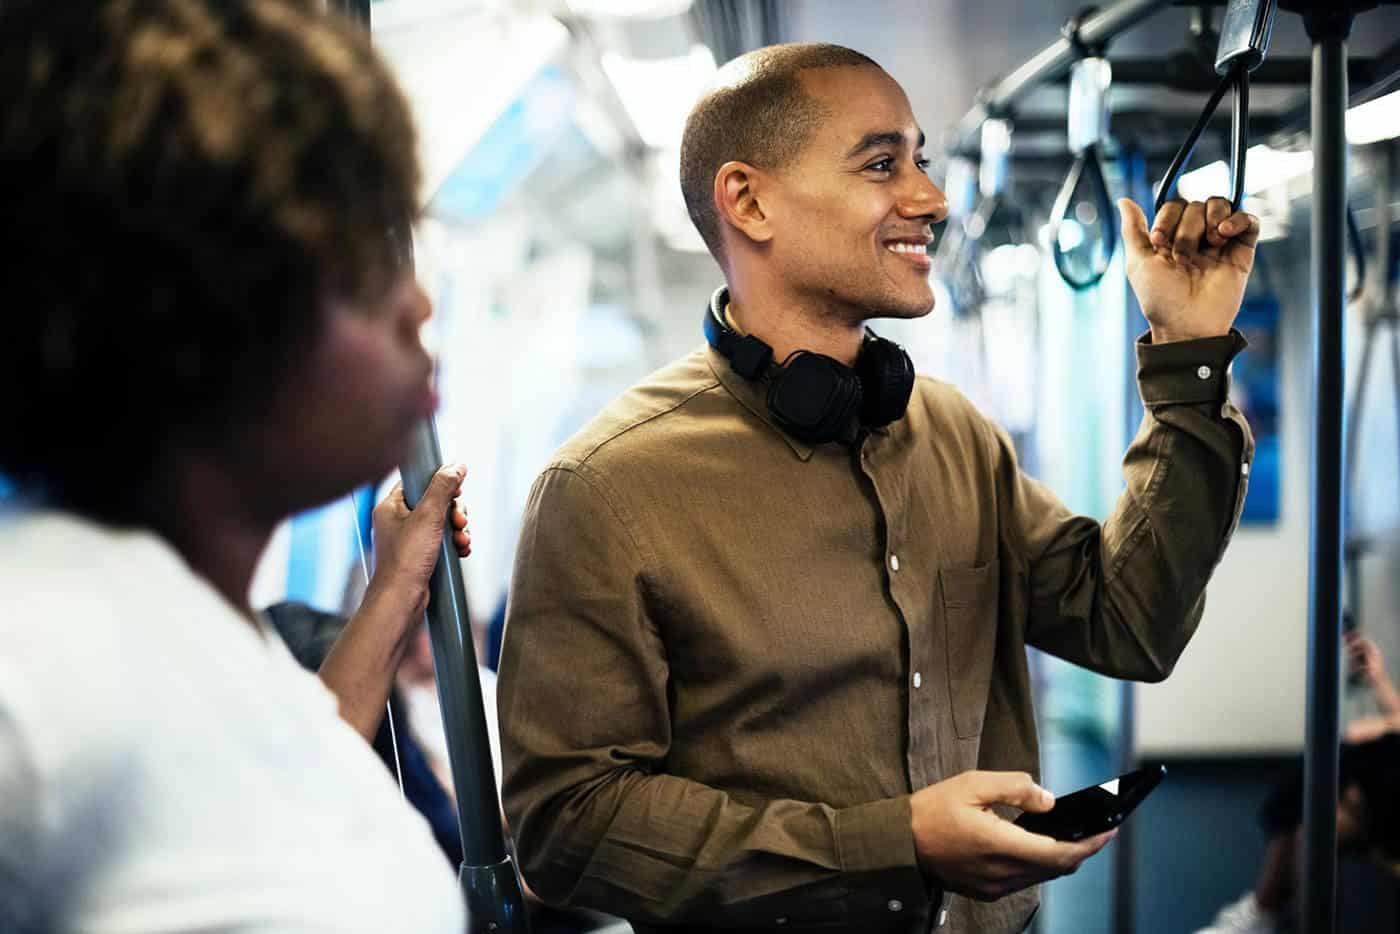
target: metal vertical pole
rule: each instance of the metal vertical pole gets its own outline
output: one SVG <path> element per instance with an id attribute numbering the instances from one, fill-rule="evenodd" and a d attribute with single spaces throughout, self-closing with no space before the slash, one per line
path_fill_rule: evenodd
<path id="1" fill-rule="evenodd" d="M 530 931 L 516 869 L 505 848 L 495 774 L 461 567 L 453 544 L 451 525 L 445 525 L 437 563 L 429 582 L 428 624 L 455 794 L 463 853 L 459 879 L 467 903 L 470 934 L 516 934 Z M 401 465 L 404 494 L 410 508 L 417 505 L 442 462 L 434 421 L 429 417 L 416 430 L 412 450 Z"/>
<path id="2" fill-rule="evenodd" d="M 463 858 L 458 877 L 467 908 L 468 934 L 529 934 L 530 928 L 521 882 L 505 844 L 501 810 L 461 566 L 456 553 L 451 524 L 445 520 L 437 563 L 429 581 L 429 601 L 426 613 L 453 786 Z M 400 466 L 405 501 L 410 508 L 417 506 L 435 473 L 443 464 L 434 418 L 428 417 L 415 430 L 412 447 Z M 349 16 L 370 31 L 370 0 L 331 0 L 330 8 Z"/>
<path id="3" fill-rule="evenodd" d="M 1303 846 L 1303 885 L 1300 927 L 1311 934 L 1331 934 L 1335 930 L 1337 825 L 1342 541 L 1341 530 L 1344 377 L 1343 338 L 1345 304 L 1345 272 L 1347 161 L 1345 118 L 1348 99 L 1347 45 L 1352 15 L 1336 12 L 1336 4 L 1316 4 L 1303 17 L 1314 46 L 1311 106 L 1314 196 L 1312 230 L 1313 326 L 1315 389 L 1315 429 L 1312 480 L 1312 521 L 1310 574 L 1311 606 L 1309 638 Z"/>
<path id="4" fill-rule="evenodd" d="M 461 568 L 449 529 L 441 539 L 437 564 L 430 581 L 429 627 L 444 723 L 454 726 L 446 731 L 464 858 L 471 865 L 499 863 L 506 855 L 500 832 L 499 808 L 484 708 Z M 428 418 L 415 431 L 414 447 L 401 466 L 405 500 L 414 509 L 442 463 L 434 422 Z"/>
<path id="5" fill-rule="evenodd" d="M 1136 927 L 1136 822 L 1127 820 L 1122 826 L 1114 847 L 1113 931 L 1117 934 L 1133 934 Z M 1124 421 L 1122 427 L 1124 444 L 1131 443 L 1143 418 L 1144 410 L 1136 377 L 1135 357 L 1136 339 L 1143 322 L 1142 310 L 1132 289 L 1125 289 L 1126 336 L 1124 345 L 1128 363 L 1123 369 Z M 1123 775 L 1137 767 L 1136 736 L 1136 685 L 1125 681 L 1120 684 L 1118 772 Z M 1143 204 L 1152 204 L 1152 188 L 1145 154 L 1135 150 L 1120 160 L 1123 171 L 1123 184 L 1127 195 Z"/>
<path id="6" fill-rule="evenodd" d="M 1133 934 L 1135 927 L 1135 834 L 1132 821 L 1123 824 L 1116 842 L 1114 861 L 1113 931 L 1117 934 Z M 1124 681 L 1120 686 L 1119 705 L 1119 740 L 1118 773 L 1124 774 L 1136 768 L 1135 731 L 1135 706 L 1134 685 Z"/>

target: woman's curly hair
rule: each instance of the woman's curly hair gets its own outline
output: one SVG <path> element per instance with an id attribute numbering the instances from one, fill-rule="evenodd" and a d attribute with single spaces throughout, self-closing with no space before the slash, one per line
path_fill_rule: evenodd
<path id="1" fill-rule="evenodd" d="M 326 297 L 367 297 L 390 284 L 396 259 L 392 235 L 416 217 L 419 179 L 415 136 L 405 99 L 359 26 L 298 0 L 0 0 L 0 288 L 0 471 L 21 487 L 98 518 L 120 522 L 144 515 L 152 470 L 162 456 L 181 445 L 216 444 L 241 424 L 256 422 L 318 334 Z"/>

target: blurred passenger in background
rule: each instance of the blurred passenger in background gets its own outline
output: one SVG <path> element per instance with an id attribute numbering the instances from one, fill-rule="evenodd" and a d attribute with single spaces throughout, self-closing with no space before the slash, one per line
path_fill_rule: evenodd
<path id="1" fill-rule="evenodd" d="M 1372 690 L 1379 712 L 1350 722 L 1345 730 L 1339 758 L 1339 786 L 1341 793 L 1337 811 L 1337 838 L 1340 851 L 1356 853 L 1368 852 L 1384 863 L 1400 866 L 1400 696 L 1388 672 L 1376 642 L 1354 630 L 1346 633 L 1347 652 L 1351 670 Z M 1260 810 L 1260 822 L 1269 839 L 1265 860 L 1254 888 L 1220 911 L 1213 923 L 1197 934 L 1272 934 L 1296 931 L 1295 898 L 1301 873 L 1304 772 L 1300 761 L 1273 790 Z"/>
<path id="2" fill-rule="evenodd" d="M 835 45 L 767 47 L 728 63 L 688 116 L 679 179 L 692 217 L 728 283 L 696 317 L 711 342 L 623 395 L 559 452 L 533 487 L 519 544 L 499 676 L 506 805 L 526 879 L 548 901 L 591 906 L 628 918 L 639 932 L 759 931 L 884 932 L 1022 932 L 1037 909 L 1036 883 L 1073 871 L 1112 835 L 1070 844 L 1026 832 L 1004 818 L 1020 810 L 1047 811 L 1054 798 L 1031 779 L 1039 764 L 1025 648 L 1032 645 L 1114 677 L 1165 679 L 1201 619 L 1205 586 L 1237 524 L 1253 445 L 1245 421 L 1227 399 L 1228 365 L 1244 342 L 1232 328 L 1253 262 L 1259 222 L 1221 200 L 1168 203 L 1150 231 L 1140 208 L 1121 202 L 1127 273 L 1152 331 L 1138 343 L 1139 383 L 1148 414 L 1124 461 L 1127 489 L 1107 523 L 1072 515 L 1048 490 L 1020 472 L 1010 440 L 950 386 L 915 375 L 907 354 L 866 330 L 867 319 L 928 314 L 931 226 L 947 215 L 946 198 L 925 174 L 924 140 L 902 88 L 868 57 Z"/>
<path id="3" fill-rule="evenodd" d="M 1361 634 L 1360 630 L 1352 629 L 1345 633 L 1346 652 L 1353 677 L 1362 685 L 1370 689 L 1377 708 L 1377 713 L 1352 719 L 1344 731 L 1343 742 L 1349 744 L 1360 744 L 1400 731 L 1400 695 L 1388 671 L 1384 657 L 1375 641 Z"/>
<path id="4" fill-rule="evenodd" d="M 433 664 L 425 626 L 420 623 L 407 637 L 390 696 L 389 713 L 380 720 L 370 742 L 375 752 L 397 778 L 405 798 L 425 819 L 454 872 L 462 863 L 462 847 L 433 674 Z M 308 670 L 326 673 L 329 656 L 345 653 L 351 642 L 342 636 L 365 625 L 365 612 L 349 619 L 339 614 L 322 612 L 304 604 L 286 602 L 267 607 L 263 613 L 299 663 Z M 400 485 L 395 485 L 374 510 L 372 544 L 376 565 L 370 587 L 383 587 L 404 548 L 437 547 L 441 526 L 429 512 L 408 509 Z M 409 685 L 421 685 L 425 667 L 432 700 L 410 694 Z M 466 517 L 460 508 L 453 507 L 453 524 L 465 533 Z M 494 713 L 494 691 L 483 681 L 483 694 L 490 699 L 487 710 Z M 458 555 L 465 558 L 470 552 L 470 541 L 458 539 Z"/>
<path id="5" fill-rule="evenodd" d="M 409 809 L 363 739 L 376 731 L 399 659 L 421 622 L 428 582 L 463 470 L 439 471 L 396 548 L 383 552 L 361 610 L 316 677 L 306 674 L 248 602 L 250 575 L 272 531 L 285 517 L 383 477 L 405 455 L 415 424 L 433 410 L 432 367 L 418 334 L 431 309 L 394 238 L 417 214 L 419 173 L 407 104 L 360 29 L 327 16 L 313 0 L 40 0 L 4 3 L 0 29 L 0 259 L 6 290 L 0 360 L 0 467 L 28 502 L 0 528 L 0 931 L 405 931 L 461 934 L 463 899 L 424 822 Z"/>

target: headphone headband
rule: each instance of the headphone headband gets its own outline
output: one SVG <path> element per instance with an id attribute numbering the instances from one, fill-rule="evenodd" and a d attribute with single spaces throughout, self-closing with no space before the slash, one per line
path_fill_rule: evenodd
<path id="1" fill-rule="evenodd" d="M 732 368 L 743 378 L 750 381 L 756 381 L 764 375 L 773 361 L 773 352 L 771 347 L 759 339 L 748 335 L 741 335 L 734 331 L 723 318 L 723 311 L 714 309 L 713 304 L 704 319 L 704 332 L 708 342 L 730 362 Z"/>

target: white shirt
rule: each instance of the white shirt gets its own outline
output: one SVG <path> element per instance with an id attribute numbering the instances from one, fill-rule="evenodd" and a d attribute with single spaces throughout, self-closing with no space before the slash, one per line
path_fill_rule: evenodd
<path id="1" fill-rule="evenodd" d="M 159 934 L 200 931 L 462 934 L 465 909 L 450 866 L 366 742 L 338 717 L 335 699 L 315 676 L 300 669 L 274 633 L 259 633 L 157 537 L 148 533 L 121 533 L 51 511 L 0 521 L 0 930 L 10 933 L 48 927 L 84 934 Z"/>

